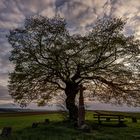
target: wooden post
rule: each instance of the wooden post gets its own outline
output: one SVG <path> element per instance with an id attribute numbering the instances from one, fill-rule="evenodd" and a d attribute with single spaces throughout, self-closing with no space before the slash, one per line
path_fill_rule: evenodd
<path id="1" fill-rule="evenodd" d="M 80 86 L 79 89 L 80 87 L 79 101 L 78 115 L 78 125 L 79 127 L 83 125 L 85 122 L 85 112 L 84 101 L 83 92 L 85 89 L 81 84 Z"/>

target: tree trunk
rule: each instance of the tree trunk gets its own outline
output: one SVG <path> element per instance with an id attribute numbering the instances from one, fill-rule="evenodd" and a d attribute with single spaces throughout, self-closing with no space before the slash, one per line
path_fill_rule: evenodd
<path id="1" fill-rule="evenodd" d="M 86 89 L 82 86 L 80 86 L 80 90 L 79 99 L 79 105 L 78 116 L 79 114 L 78 119 L 78 126 L 81 127 L 85 122 L 85 111 L 84 102 L 83 91 Z"/>
<path id="2" fill-rule="evenodd" d="M 65 93 L 67 97 L 66 100 L 66 108 L 68 109 L 69 113 L 69 120 L 72 121 L 76 121 L 77 123 L 78 117 L 78 108 L 75 104 L 75 101 L 76 95 L 78 92 L 78 85 L 74 83 L 70 82 L 66 84 L 66 86 Z"/>

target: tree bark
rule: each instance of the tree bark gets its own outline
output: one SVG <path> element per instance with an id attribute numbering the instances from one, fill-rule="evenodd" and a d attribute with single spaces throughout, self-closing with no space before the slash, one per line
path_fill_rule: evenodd
<path id="1" fill-rule="evenodd" d="M 79 88 L 78 90 L 78 85 L 76 83 L 68 82 L 66 85 L 65 93 L 67 97 L 66 100 L 66 108 L 68 109 L 69 113 L 69 120 L 72 121 L 77 122 L 78 118 L 78 108 L 75 104 L 76 93 L 77 95 Z"/>
<path id="2" fill-rule="evenodd" d="M 85 110 L 84 101 L 83 92 L 85 89 L 81 84 L 80 88 L 79 99 L 79 105 L 78 116 L 79 114 L 78 119 L 78 126 L 81 127 L 85 122 Z"/>

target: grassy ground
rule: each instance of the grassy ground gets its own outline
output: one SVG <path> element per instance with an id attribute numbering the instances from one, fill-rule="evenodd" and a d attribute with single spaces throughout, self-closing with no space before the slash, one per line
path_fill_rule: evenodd
<path id="1" fill-rule="evenodd" d="M 13 132 L 11 136 L 7 138 L 5 138 L 1 137 L 0 140 L 140 140 L 140 120 L 138 120 L 138 123 L 132 123 L 130 118 L 126 118 L 127 122 L 126 123 L 127 127 L 119 127 L 117 126 L 117 122 L 103 123 L 103 125 L 98 125 L 96 121 L 93 118 L 93 113 L 89 112 L 86 115 L 86 119 L 88 124 L 90 125 L 92 129 L 91 133 L 84 133 L 78 130 L 74 129 L 72 124 L 64 122 L 62 122 L 63 118 L 61 114 L 57 113 L 49 114 L 41 114 L 33 115 L 35 114 L 21 115 L 13 115 L 15 114 L 10 115 L 6 114 L 2 115 L 0 115 L 0 129 L 1 129 L 5 126 L 12 126 L 13 130 Z M 31 128 L 32 123 L 34 122 L 43 121 L 48 118 L 52 122 L 48 125 L 40 125 L 36 128 Z M 140 114 L 128 114 L 130 113 L 124 115 L 131 116 L 131 115 L 139 117 L 140 119 Z"/>

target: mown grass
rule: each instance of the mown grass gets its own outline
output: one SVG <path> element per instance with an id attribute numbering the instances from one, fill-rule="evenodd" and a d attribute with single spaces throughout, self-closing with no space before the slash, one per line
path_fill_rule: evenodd
<path id="1" fill-rule="evenodd" d="M 87 123 L 91 126 L 92 130 L 91 133 L 85 133 L 73 128 L 73 124 L 63 122 L 63 118 L 61 114 L 60 113 L 31 115 L 25 115 L 23 116 L 21 115 L 17 117 L 13 115 L 12 117 L 2 116 L 0 116 L 0 129 L 5 126 L 12 126 L 13 130 L 12 134 L 10 137 L 6 138 L 1 137 L 0 140 L 140 140 L 140 120 L 138 120 L 138 123 L 132 123 L 130 118 L 126 118 L 127 122 L 126 123 L 127 127 L 120 127 L 116 126 L 117 122 L 103 123 L 103 125 L 98 125 L 96 121 L 93 118 L 93 113 L 89 112 L 87 112 L 86 117 Z M 33 122 L 44 121 L 44 119 L 50 119 L 50 122 L 51 121 L 49 125 L 40 125 L 36 128 L 31 128 L 31 126 Z M 140 116 L 140 114 L 137 114 L 137 117 Z"/>
<path id="2" fill-rule="evenodd" d="M 15 131 L 26 128 L 27 127 L 31 126 L 33 122 L 36 122 L 43 121 L 48 118 L 49 119 L 53 122 L 54 121 L 61 121 L 62 119 L 62 118 L 61 114 L 57 113 L 53 113 L 55 114 L 47 114 L 35 115 L 29 114 L 31 115 L 22 115 L 24 116 L 20 115 L 16 116 L 15 114 L 15 116 L 13 115 L 9 117 L 8 117 L 6 113 L 6 118 L 3 114 L 3 116 L 0 116 L 0 128 L 7 126 L 12 126 L 13 130 Z"/>

